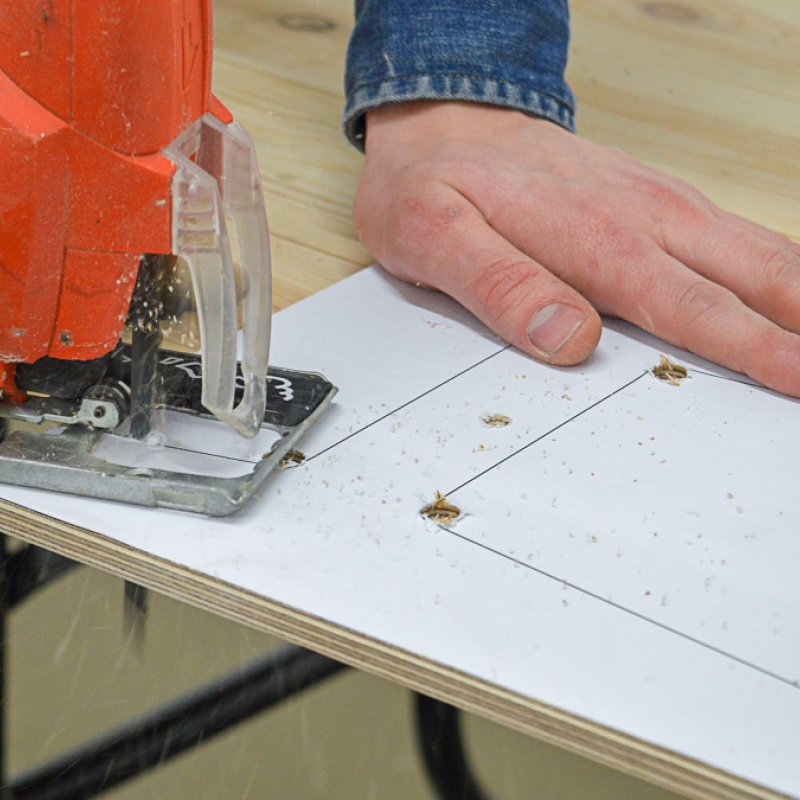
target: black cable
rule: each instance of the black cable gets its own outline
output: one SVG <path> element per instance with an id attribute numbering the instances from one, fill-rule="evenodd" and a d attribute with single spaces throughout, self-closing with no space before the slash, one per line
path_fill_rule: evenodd
<path id="1" fill-rule="evenodd" d="M 10 800 L 86 800 L 122 783 L 182 752 L 198 745 L 238 723 L 346 669 L 345 665 L 299 647 L 285 646 L 252 663 L 181 697 L 150 713 L 125 723 L 108 733 L 50 761 L 26 771 L 12 779 L 8 787 Z"/>
<path id="2" fill-rule="evenodd" d="M 420 694 L 415 694 L 416 729 L 421 755 L 429 777 L 441 800 L 490 800 L 470 770 L 461 736 L 459 711 L 454 707 Z"/>

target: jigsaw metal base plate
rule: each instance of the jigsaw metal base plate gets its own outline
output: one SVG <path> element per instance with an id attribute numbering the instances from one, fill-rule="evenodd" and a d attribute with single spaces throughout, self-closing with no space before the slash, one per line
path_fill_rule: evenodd
<path id="1" fill-rule="evenodd" d="M 230 515 L 240 509 L 291 452 L 305 433 L 329 404 L 337 389 L 320 374 L 270 367 L 267 406 L 262 427 L 276 432 L 278 437 L 249 473 L 232 478 L 115 464 L 93 453 L 105 437 L 120 435 L 112 431 L 100 431 L 76 425 L 56 431 L 14 430 L 3 438 L 3 421 L 0 417 L 0 482 L 10 484 L 155 507 L 161 507 L 218 516 Z M 214 418 L 199 404 L 201 380 L 199 361 L 192 356 L 170 351 L 161 351 L 159 372 L 163 383 L 163 400 L 158 407 L 202 417 Z"/>

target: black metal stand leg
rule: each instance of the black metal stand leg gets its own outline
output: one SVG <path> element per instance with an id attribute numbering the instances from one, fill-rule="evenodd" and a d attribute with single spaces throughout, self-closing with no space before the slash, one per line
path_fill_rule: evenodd
<path id="1" fill-rule="evenodd" d="M 348 668 L 344 665 L 300 647 L 287 646 L 216 680 L 63 755 L 7 780 L 5 776 L 6 662 L 6 612 L 30 595 L 78 564 L 29 545 L 8 557 L 5 537 L 0 534 L 0 800 L 85 800 L 123 783 L 272 706 L 299 693 Z M 422 695 L 416 695 L 416 731 L 421 754 L 427 773 L 441 800 L 489 800 L 469 768 L 461 736 L 458 709 Z"/>
<path id="2" fill-rule="evenodd" d="M 416 730 L 422 758 L 429 777 L 441 800 L 489 800 L 489 796 L 482 789 L 470 769 L 465 752 L 460 729 L 458 709 L 423 695 L 415 694 Z"/>
<path id="3" fill-rule="evenodd" d="M 102 793 L 162 763 L 185 750 L 195 747 L 227 729 L 345 669 L 345 665 L 299 647 L 286 646 L 247 666 L 208 684 L 148 714 L 124 724 L 109 733 L 13 778 L 10 784 L 10 800 L 84 800 Z"/>

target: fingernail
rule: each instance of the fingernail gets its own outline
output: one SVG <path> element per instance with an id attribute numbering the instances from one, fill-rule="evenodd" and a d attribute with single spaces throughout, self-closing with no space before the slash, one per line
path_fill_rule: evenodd
<path id="1" fill-rule="evenodd" d="M 574 335 L 585 319 L 585 313 L 574 307 L 566 304 L 556 303 L 544 307 L 534 314 L 527 328 L 528 337 L 532 345 L 545 356 L 551 356 L 556 352 Z"/>

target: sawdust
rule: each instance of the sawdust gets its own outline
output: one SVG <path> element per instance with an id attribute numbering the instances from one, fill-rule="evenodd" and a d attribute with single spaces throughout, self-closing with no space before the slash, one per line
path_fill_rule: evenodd
<path id="1" fill-rule="evenodd" d="M 664 355 L 660 355 L 660 364 L 653 368 L 652 372 L 655 377 L 661 380 L 668 382 L 673 385 L 680 386 L 682 381 L 688 377 L 688 371 L 686 367 L 671 361 Z"/>
<path id="2" fill-rule="evenodd" d="M 442 495 L 439 491 L 436 491 L 436 497 L 433 503 L 425 506 L 419 511 L 421 515 L 439 524 L 446 525 L 450 525 L 457 521 L 461 514 L 461 509 L 457 506 L 447 501 L 446 496 Z"/>
<path id="3" fill-rule="evenodd" d="M 298 466 L 304 462 L 306 458 L 305 454 L 301 451 L 296 449 L 290 449 L 279 462 L 279 466 L 281 469 L 290 468 Z"/>
<path id="4" fill-rule="evenodd" d="M 481 422 L 485 425 L 491 427 L 505 427 L 511 424 L 511 418 L 502 414 L 486 414 L 481 417 Z"/>

